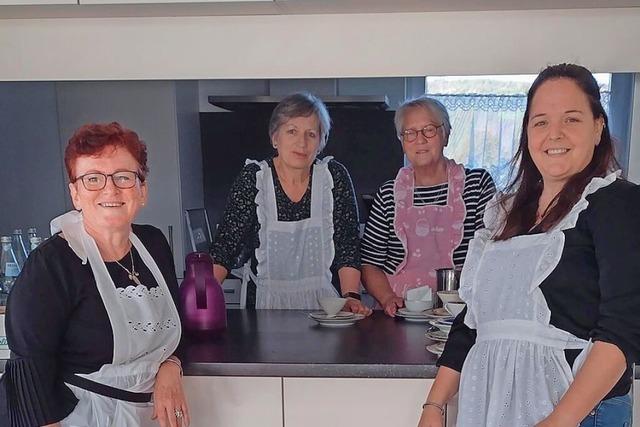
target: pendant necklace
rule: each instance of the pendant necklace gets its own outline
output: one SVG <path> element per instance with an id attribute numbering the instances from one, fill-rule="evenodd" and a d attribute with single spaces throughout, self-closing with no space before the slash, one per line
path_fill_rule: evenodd
<path id="1" fill-rule="evenodd" d="M 138 277 L 139 277 L 139 273 L 135 271 L 135 268 L 133 259 L 132 250 L 129 251 L 131 262 L 131 270 L 127 269 L 127 268 L 117 261 L 115 261 L 118 265 L 128 273 L 128 278 L 134 283 L 139 286 L 143 285 L 142 284 Z"/>

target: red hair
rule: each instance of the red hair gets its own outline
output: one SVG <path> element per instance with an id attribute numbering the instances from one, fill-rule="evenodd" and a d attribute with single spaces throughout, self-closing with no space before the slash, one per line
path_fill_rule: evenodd
<path id="1" fill-rule="evenodd" d="M 139 173 L 141 181 L 144 181 L 149 170 L 147 164 L 147 155 L 146 144 L 140 139 L 136 133 L 122 126 L 116 122 L 112 122 L 107 124 L 99 123 L 93 123 L 84 125 L 78 129 L 70 139 L 65 150 L 64 161 L 69 179 L 73 182 L 75 178 L 73 167 L 78 158 L 84 156 L 96 156 L 103 152 L 107 147 L 120 147 L 125 149 L 135 158 L 139 165 Z"/>

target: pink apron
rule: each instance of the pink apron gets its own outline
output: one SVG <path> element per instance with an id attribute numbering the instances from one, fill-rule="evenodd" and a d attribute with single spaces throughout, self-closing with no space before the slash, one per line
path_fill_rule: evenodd
<path id="1" fill-rule="evenodd" d="M 448 190 L 447 204 L 443 206 L 435 205 L 413 206 L 415 182 L 414 171 L 412 167 L 404 167 L 400 169 L 394 183 L 394 191 L 395 211 L 394 230 L 402 244 L 405 252 L 405 257 L 393 275 L 387 275 L 391 287 L 397 296 L 404 298 L 407 290 L 427 285 L 436 291 L 436 268 L 454 268 L 453 252 L 461 243 L 464 232 L 464 222 L 466 215 L 466 207 L 462 197 L 465 181 L 465 171 L 463 166 L 448 159 L 447 164 Z"/>

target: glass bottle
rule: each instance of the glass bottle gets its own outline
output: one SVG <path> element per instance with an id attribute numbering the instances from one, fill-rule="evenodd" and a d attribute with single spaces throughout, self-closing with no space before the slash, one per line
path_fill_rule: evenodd
<path id="1" fill-rule="evenodd" d="M 37 229 L 34 227 L 29 227 L 27 231 L 27 238 L 29 239 L 32 237 L 36 237 L 37 235 Z"/>
<path id="2" fill-rule="evenodd" d="M 15 229 L 13 232 L 12 244 L 12 248 L 20 269 L 24 266 L 28 254 L 22 235 L 22 229 Z"/>
<path id="3" fill-rule="evenodd" d="M 33 248 L 32 248 L 30 243 L 32 238 L 37 237 L 37 231 L 35 227 L 31 227 L 27 229 L 27 233 L 26 240 L 27 248 L 26 248 L 29 254 Z"/>
<path id="4" fill-rule="evenodd" d="M 6 305 L 6 299 L 13 286 L 15 279 L 20 274 L 20 268 L 17 260 L 12 248 L 12 237 L 8 236 L 2 236 L 0 239 L 2 250 L 0 257 L 0 305 Z"/>
<path id="5" fill-rule="evenodd" d="M 30 251 L 32 251 L 38 247 L 41 242 L 42 244 L 42 238 L 37 236 L 33 236 L 29 238 L 30 247 Z"/>

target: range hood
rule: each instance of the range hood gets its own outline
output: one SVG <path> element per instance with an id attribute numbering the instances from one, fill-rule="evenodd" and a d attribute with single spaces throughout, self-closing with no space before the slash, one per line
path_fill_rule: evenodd
<path id="1" fill-rule="evenodd" d="M 260 109 L 272 109 L 286 96 L 209 96 L 208 101 L 210 104 L 230 111 L 242 111 Z M 388 99 L 386 95 L 375 95 L 373 96 L 318 96 L 329 108 L 341 108 L 362 109 L 385 110 L 389 109 Z"/>

